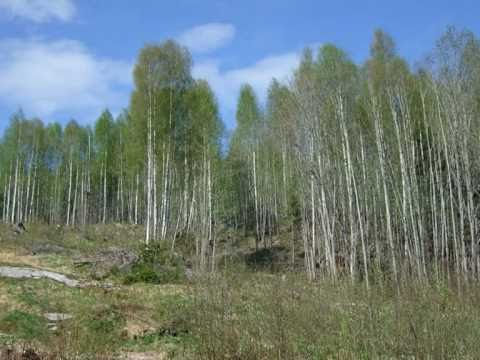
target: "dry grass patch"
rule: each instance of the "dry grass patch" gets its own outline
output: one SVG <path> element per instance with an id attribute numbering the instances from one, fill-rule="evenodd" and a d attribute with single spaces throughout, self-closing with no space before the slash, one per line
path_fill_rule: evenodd
<path id="1" fill-rule="evenodd" d="M 68 257 L 54 254 L 50 254 L 32 255 L 31 252 L 23 248 L 14 249 L 8 248 L 0 250 L 0 264 L 16 266 L 30 267 L 62 273 L 66 275 L 71 275 L 75 273 L 72 259 Z"/>
<path id="2" fill-rule="evenodd" d="M 21 249 L 16 250 L 8 249 L 3 249 L 0 252 L 0 263 L 18 266 L 25 266 L 38 268 L 44 265 L 41 258 L 37 256 L 28 255 L 25 250 Z M 48 270 L 47 268 L 43 267 L 44 269 Z"/>

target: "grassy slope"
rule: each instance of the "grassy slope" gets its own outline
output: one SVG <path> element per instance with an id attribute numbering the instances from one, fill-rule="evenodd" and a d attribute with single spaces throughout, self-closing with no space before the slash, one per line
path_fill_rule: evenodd
<path id="1" fill-rule="evenodd" d="M 130 351 L 152 351 L 158 354 L 168 354 L 170 358 L 239 359 L 291 359 L 404 357 L 459 358 L 477 358 L 480 352 L 480 288 L 477 284 L 459 289 L 443 285 L 405 284 L 399 297 L 388 285 L 374 284 L 368 293 L 362 284 L 353 285 L 347 280 L 335 284 L 325 281 L 310 283 L 300 274 L 289 273 L 285 275 L 249 271 L 246 267 L 232 264 L 214 276 L 198 279 L 194 283 L 155 285 L 147 284 L 121 285 L 116 277 L 109 279 L 119 286 L 114 289 L 73 289 L 45 280 L 19 281 L 0 279 L 0 343 L 32 343 L 37 348 L 60 354 L 90 353 L 91 357 Z M 64 231 L 62 235 L 55 235 L 55 229 L 39 227 L 21 237 L 1 238 L 0 263 L 47 268 L 83 277 L 87 275 L 74 268 L 71 255 L 28 255 L 28 249 L 32 242 L 46 241 L 64 246 L 78 253 L 85 254 L 110 245 L 134 247 L 138 244 L 128 233 L 139 229 L 113 227 L 90 229 L 86 231 Z M 64 312 L 74 315 L 73 319 L 65 321 L 56 331 L 47 330 L 47 322 L 41 315 L 46 312 Z M 104 235 L 114 233 L 105 241 Z"/>
<path id="2" fill-rule="evenodd" d="M 24 280 L 0 279 L 0 345 L 27 344 L 37 349 L 56 354 L 90 354 L 90 358 L 129 351 L 152 351 L 174 355 L 185 353 L 183 344 L 189 344 L 188 333 L 184 332 L 182 309 L 188 303 L 187 286 L 181 284 L 149 285 L 145 284 L 123 285 L 121 279 L 113 276 L 107 280 L 116 284 L 113 289 L 90 288 L 72 289 L 48 280 Z M 75 277 L 88 279 L 88 270 L 73 266 L 74 257 L 91 255 L 100 249 L 112 246 L 137 249 L 142 230 L 136 227 L 110 225 L 103 227 L 95 227 L 79 230 L 39 226 L 29 226 L 28 233 L 16 236 L 8 226 L 0 226 L 0 265 L 27 266 L 61 272 Z M 49 312 L 67 313 L 73 315 L 73 319 L 62 322 L 56 331 L 47 330 L 47 321 L 42 315 Z M 67 253 L 31 255 L 34 244 L 47 244 L 61 246 L 66 249 Z"/>

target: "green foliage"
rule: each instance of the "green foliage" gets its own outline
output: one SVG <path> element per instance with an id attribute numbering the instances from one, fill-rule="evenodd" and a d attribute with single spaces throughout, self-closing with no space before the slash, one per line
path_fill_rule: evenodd
<path id="1" fill-rule="evenodd" d="M 145 148 L 147 136 L 148 121 L 150 117 L 158 140 L 164 140 L 171 136 L 174 129 L 182 122 L 183 108 L 182 104 L 184 91 L 192 84 L 191 73 L 191 60 L 190 55 L 186 49 L 181 47 L 173 41 L 170 40 L 158 45 L 148 45 L 141 50 L 134 72 L 135 89 L 131 98 L 130 112 L 132 119 L 133 135 Z"/>
<path id="2" fill-rule="evenodd" d="M 106 308 L 101 308 L 93 312 L 93 314 L 84 320 L 89 329 L 93 332 L 93 336 L 103 338 L 107 337 L 111 339 L 115 339 L 118 335 L 124 323 L 124 319 L 122 315 L 118 310 L 113 307 L 104 307 Z"/>
<path id="3" fill-rule="evenodd" d="M 226 208 L 233 210 L 228 215 L 230 219 L 235 218 L 243 219 L 241 225 L 246 231 L 253 229 L 254 219 L 254 209 L 253 188 L 251 184 L 253 183 L 252 158 L 253 152 L 258 150 L 266 131 L 264 117 L 253 89 L 250 85 L 246 84 L 241 87 L 238 100 L 236 116 L 237 126 L 231 138 L 228 153 L 225 164 L 225 169 L 227 173 L 224 185 L 226 188 L 225 194 L 234 196 L 225 198 Z M 229 201 L 233 202 L 233 207 L 229 206 Z"/>
<path id="4" fill-rule="evenodd" d="M 211 158 L 219 158 L 220 154 L 220 140 L 223 133 L 223 126 L 218 111 L 218 105 L 212 90 L 207 82 L 203 80 L 199 80 L 194 82 L 191 88 L 189 88 L 185 98 L 188 110 L 188 120 L 184 124 L 184 128 L 185 136 L 183 140 L 188 142 L 183 146 L 187 148 L 187 154 L 189 161 L 201 161 L 202 154 L 206 151 Z"/>
<path id="5" fill-rule="evenodd" d="M 183 259 L 175 254 L 171 254 L 170 250 L 163 244 L 159 243 L 155 243 L 143 247 L 140 253 L 140 259 L 132 268 L 130 272 L 126 274 L 123 280 L 125 284 L 144 283 L 156 284 L 175 283 L 182 282 L 185 278 L 185 269 Z"/>

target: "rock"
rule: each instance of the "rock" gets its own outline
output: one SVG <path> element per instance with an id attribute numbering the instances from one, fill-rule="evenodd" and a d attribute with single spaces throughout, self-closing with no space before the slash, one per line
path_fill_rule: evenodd
<path id="1" fill-rule="evenodd" d="M 58 324 L 59 322 L 67 320 L 73 318 L 73 316 L 69 314 L 61 313 L 46 313 L 42 315 L 50 322 L 46 325 L 50 331 L 57 331 L 58 329 Z"/>
<path id="2" fill-rule="evenodd" d="M 132 251 L 125 249 L 115 247 L 111 247 L 107 249 L 99 251 L 96 255 L 90 258 L 84 258 L 75 260 L 74 263 L 77 266 L 91 265 L 91 276 L 95 279 L 105 279 L 114 268 L 123 273 L 128 272 L 138 260 L 138 256 Z"/>
<path id="3" fill-rule="evenodd" d="M 69 287 L 86 288 L 92 288 L 90 287 L 101 288 L 105 290 L 114 289 L 113 284 L 109 283 L 91 282 L 80 281 L 75 279 L 72 279 L 63 274 L 45 270 L 25 267 L 0 266 L 0 277 L 4 277 L 18 279 L 27 278 L 36 279 L 45 278 L 53 280 L 61 283 Z"/>
<path id="4" fill-rule="evenodd" d="M 31 268 L 21 267 L 4 266 L 0 266 L 0 277 L 17 278 L 15 279 L 28 278 L 38 279 L 41 278 L 46 278 L 62 283 L 67 286 L 72 287 L 76 287 L 80 284 L 78 280 L 68 278 L 66 275 L 49 271 Z"/>
<path id="5" fill-rule="evenodd" d="M 56 322 L 63 321 L 73 318 L 73 316 L 69 314 L 63 313 L 46 313 L 42 315 L 48 320 L 52 322 Z"/>
<path id="6" fill-rule="evenodd" d="M 193 278 L 194 274 L 192 269 L 190 268 L 185 268 L 184 275 L 185 273 L 185 278 L 189 281 L 191 281 Z"/>
<path id="7" fill-rule="evenodd" d="M 132 251 L 124 249 L 116 248 L 110 248 L 100 252 L 99 255 L 103 262 L 109 263 L 113 266 L 116 266 L 121 272 L 125 272 L 129 271 L 132 267 L 138 260 L 138 256 Z"/>
<path id="8" fill-rule="evenodd" d="M 127 353 L 124 353 L 120 359 L 129 360 L 158 360 L 167 359 L 167 354 L 165 353 L 153 352 L 142 352 L 144 353 L 136 352 L 131 352 Z"/>
<path id="9" fill-rule="evenodd" d="M 22 222 L 18 222 L 20 223 L 15 224 L 14 229 L 14 231 L 16 234 L 20 234 L 26 232 L 26 229 L 23 223 Z"/>

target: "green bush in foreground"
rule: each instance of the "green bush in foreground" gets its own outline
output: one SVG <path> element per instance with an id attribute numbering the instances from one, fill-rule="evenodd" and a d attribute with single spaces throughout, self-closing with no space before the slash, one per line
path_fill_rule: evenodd
<path id="1" fill-rule="evenodd" d="M 123 282 L 126 284 L 141 283 L 161 284 L 170 283 L 178 283 L 185 279 L 185 270 L 183 261 L 179 256 L 170 253 L 170 251 L 161 243 L 157 243 L 142 248 L 140 254 L 140 260 L 134 265 L 129 273 L 125 275 Z"/>

